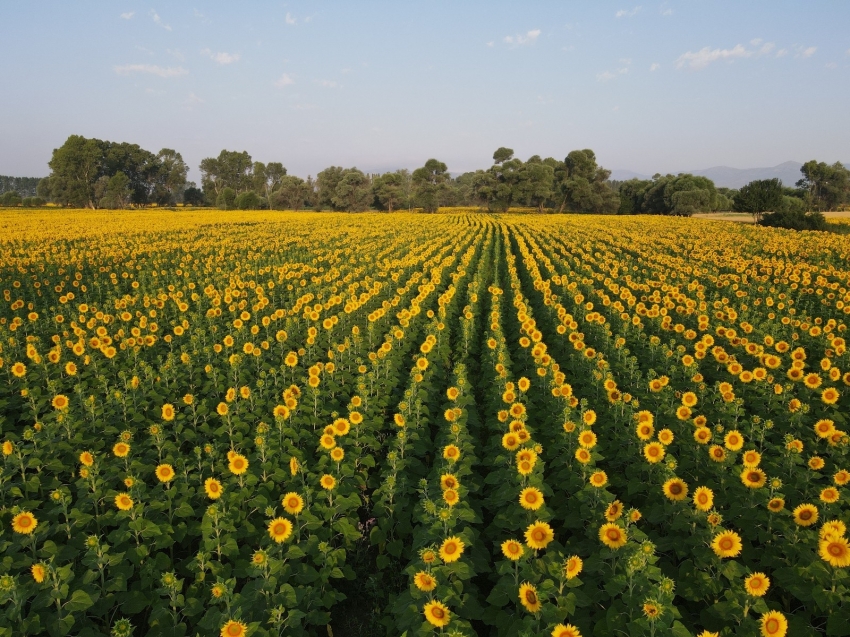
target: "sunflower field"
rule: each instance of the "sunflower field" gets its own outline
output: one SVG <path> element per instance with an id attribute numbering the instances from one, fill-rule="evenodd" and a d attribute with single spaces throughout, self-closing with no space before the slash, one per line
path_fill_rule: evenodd
<path id="1" fill-rule="evenodd" d="M 850 308 L 850 244 L 843 235 L 786 231 L 694 219 L 479 214 L 458 208 L 444 215 L 180 211 L 12 211 L 0 213 L 0 635 L 251 635 L 401 635 L 765 637 L 850 636 L 850 423 L 850 360 L 846 345 Z"/>

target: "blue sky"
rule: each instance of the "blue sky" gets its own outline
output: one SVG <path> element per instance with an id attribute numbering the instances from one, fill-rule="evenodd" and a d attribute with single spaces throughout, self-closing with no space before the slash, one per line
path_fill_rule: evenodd
<path id="1" fill-rule="evenodd" d="M 312 175 L 332 164 L 377 171 L 420 166 L 431 156 L 446 162 L 453 173 L 489 166 L 495 148 L 509 145 L 523 159 L 533 154 L 562 158 L 572 149 L 592 147 L 603 166 L 648 174 L 727 165 L 738 167 L 770 166 L 789 160 L 850 161 L 850 1 L 717 0 L 592 2 L 403 1 L 373 2 L 235 2 L 112 0 L 0 2 L 0 70 L 4 86 L 0 100 L 0 175 L 45 176 L 51 152 L 71 134 L 137 143 L 154 152 L 166 146 L 181 151 L 197 181 L 199 161 L 224 149 L 248 151 L 257 161 L 282 161 L 291 174 Z"/>

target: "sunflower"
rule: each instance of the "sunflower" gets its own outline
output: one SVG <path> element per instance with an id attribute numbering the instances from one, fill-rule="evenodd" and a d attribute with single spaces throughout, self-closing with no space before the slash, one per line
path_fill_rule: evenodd
<path id="1" fill-rule="evenodd" d="M 674 435 L 670 429 L 666 429 L 666 428 L 659 431 L 657 435 L 659 442 L 667 446 L 669 446 L 674 440 Z"/>
<path id="2" fill-rule="evenodd" d="M 336 479 L 329 474 L 324 474 L 320 479 L 320 484 L 322 488 L 329 491 L 334 489 L 336 485 Z"/>
<path id="3" fill-rule="evenodd" d="M 706 444 L 711 441 L 712 433 L 710 429 L 706 427 L 702 426 L 695 429 L 694 434 L 694 438 L 697 443 L 702 444 Z"/>
<path id="4" fill-rule="evenodd" d="M 627 540 L 627 535 L 625 529 L 614 523 L 606 523 L 600 527 L 598 536 L 601 542 L 613 550 L 617 550 L 626 544 Z"/>
<path id="5" fill-rule="evenodd" d="M 5 440 L 2 445 L 2 452 L 5 457 L 13 454 L 14 450 L 14 445 L 11 441 Z"/>
<path id="6" fill-rule="evenodd" d="M 231 472 L 236 475 L 242 475 L 248 470 L 249 462 L 246 457 L 238 453 L 233 453 L 230 457 L 228 467 Z"/>
<path id="7" fill-rule="evenodd" d="M 26 375 L 27 368 L 24 364 L 20 362 L 15 362 L 11 367 L 11 371 L 14 376 L 18 378 L 21 378 Z"/>
<path id="8" fill-rule="evenodd" d="M 522 544 L 514 539 L 504 541 L 501 545 L 501 549 L 504 556 L 510 560 L 515 561 L 521 558 L 524 552 L 524 548 Z"/>
<path id="9" fill-rule="evenodd" d="M 557 624 L 554 628 L 551 633 L 551 637 L 582 637 L 580 632 L 578 628 L 571 624 L 563 625 L 565 624 Z"/>
<path id="10" fill-rule="evenodd" d="M 819 539 L 825 539 L 831 536 L 844 536 L 847 530 L 846 524 L 839 520 L 833 520 L 824 523 L 819 532 Z"/>
<path id="11" fill-rule="evenodd" d="M 850 472 L 844 470 L 840 470 L 834 474 L 833 479 L 834 483 L 838 486 L 842 486 L 847 485 L 850 481 Z"/>
<path id="12" fill-rule="evenodd" d="M 429 623 L 438 628 L 442 628 L 449 624 L 451 616 L 450 612 L 447 607 L 437 600 L 435 600 L 425 604 L 423 610 L 425 618 Z"/>
<path id="13" fill-rule="evenodd" d="M 32 533 L 38 525 L 38 521 L 32 513 L 24 511 L 14 516 L 12 520 L 12 527 L 15 532 L 22 534 L 28 535 Z"/>
<path id="14" fill-rule="evenodd" d="M 742 464 L 747 468 L 757 468 L 761 461 L 761 454 L 754 450 L 747 450 L 742 456 Z"/>
<path id="15" fill-rule="evenodd" d="M 348 434 L 350 430 L 350 424 L 348 420 L 344 418 L 337 418 L 333 423 L 333 427 L 337 435 L 344 436 Z"/>
<path id="16" fill-rule="evenodd" d="M 542 491 L 541 491 L 535 487 L 527 487 L 520 492 L 519 501 L 522 507 L 527 510 L 538 510 L 544 503 L 544 497 Z"/>
<path id="17" fill-rule="evenodd" d="M 763 614 L 760 620 L 760 629 L 762 637 L 785 637 L 787 632 L 788 624 L 787 620 L 783 614 L 779 611 L 769 611 Z"/>
<path id="18" fill-rule="evenodd" d="M 294 456 L 290 458 L 289 465 L 291 476 L 295 476 L 299 470 L 299 462 Z"/>
<path id="19" fill-rule="evenodd" d="M 263 550 L 258 550 L 253 554 L 252 559 L 252 564 L 257 567 L 262 567 L 266 565 L 268 561 L 268 554 Z"/>
<path id="20" fill-rule="evenodd" d="M 52 405 L 55 409 L 60 410 L 64 410 L 68 408 L 69 402 L 68 398 L 65 395 L 59 394 L 52 399 Z"/>
<path id="21" fill-rule="evenodd" d="M 579 436 L 579 443 L 583 448 L 587 449 L 591 449 L 596 446 L 597 442 L 597 436 L 593 431 L 587 430 L 582 432 Z"/>
<path id="22" fill-rule="evenodd" d="M 608 479 L 607 474 L 603 471 L 596 471 L 590 476 L 589 481 L 591 485 L 597 488 L 602 488 L 608 483 Z"/>
<path id="23" fill-rule="evenodd" d="M 719 558 L 736 557 L 741 553 L 742 547 L 742 542 L 740 537 L 735 531 L 722 531 L 713 538 L 711 546 Z"/>
<path id="24" fill-rule="evenodd" d="M 564 562 L 563 570 L 565 578 L 569 580 L 574 578 L 580 574 L 583 569 L 583 561 L 578 555 L 572 555 Z"/>
<path id="25" fill-rule="evenodd" d="M 167 403 L 162 406 L 162 419 L 166 421 L 170 421 L 174 420 L 175 414 L 174 404 Z"/>
<path id="26" fill-rule="evenodd" d="M 618 500 L 616 500 L 607 507 L 605 514 L 606 520 L 609 522 L 614 522 L 622 516 L 623 510 L 623 504 Z"/>
<path id="27" fill-rule="evenodd" d="M 752 489 L 762 488 L 766 484 L 767 476 L 763 470 L 757 468 L 749 469 L 745 468 L 740 475 L 740 479 L 745 486 Z"/>
<path id="28" fill-rule="evenodd" d="M 518 436 L 513 432 L 509 432 L 503 435 L 502 442 L 502 447 L 511 452 L 519 447 L 520 443 Z"/>
<path id="29" fill-rule="evenodd" d="M 340 447 L 336 447 L 330 451 L 330 455 L 332 459 L 337 462 L 341 462 L 344 458 L 345 454 L 344 450 Z"/>
<path id="30" fill-rule="evenodd" d="M 646 600 L 643 605 L 642 608 L 644 616 L 651 621 L 656 619 L 663 613 L 663 609 L 658 603 L 653 600 Z"/>
<path id="31" fill-rule="evenodd" d="M 206 494 L 208 498 L 215 500 L 221 497 L 223 490 L 221 483 L 217 479 L 210 477 L 205 480 L 204 485 L 204 489 Z"/>
<path id="32" fill-rule="evenodd" d="M 807 527 L 816 523 L 819 516 L 817 507 L 814 505 L 806 503 L 798 506 L 793 510 L 794 521 L 800 526 Z"/>
<path id="33" fill-rule="evenodd" d="M 156 476 L 160 482 L 167 483 L 174 479 L 176 474 L 171 464 L 161 464 L 156 467 L 155 472 Z"/>
<path id="34" fill-rule="evenodd" d="M 699 510 L 705 512 L 709 511 L 712 508 L 714 496 L 713 492 L 709 487 L 701 486 L 695 490 L 693 497 L 694 506 Z"/>
<path id="35" fill-rule="evenodd" d="M 648 422 L 643 423 L 639 423 L 636 428 L 636 432 L 637 436 L 640 440 L 645 441 L 650 440 L 654 433 L 654 428 L 652 424 Z"/>
<path id="36" fill-rule="evenodd" d="M 744 437 L 737 430 L 733 430 L 728 432 L 724 438 L 724 442 L 727 449 L 731 451 L 738 451 L 744 446 Z"/>
<path id="37" fill-rule="evenodd" d="M 814 456 L 809 459 L 808 464 L 809 468 L 815 471 L 817 471 L 821 469 L 825 466 L 825 462 L 822 458 L 817 456 Z"/>
<path id="38" fill-rule="evenodd" d="M 768 502 L 767 506 L 770 511 L 776 513 L 781 511 L 784 509 L 785 503 L 784 499 L 780 498 L 773 498 Z"/>
<path id="39" fill-rule="evenodd" d="M 32 576 L 36 583 L 41 583 L 44 581 L 46 574 L 46 568 L 45 564 L 41 563 L 36 563 L 31 566 L 31 572 Z"/>
<path id="40" fill-rule="evenodd" d="M 288 519 L 280 517 L 271 521 L 268 526 L 268 532 L 270 537 L 277 543 L 281 543 L 288 539 L 292 533 L 293 529 L 293 525 Z"/>
<path id="41" fill-rule="evenodd" d="M 827 487 L 822 490 L 820 494 L 820 500 L 825 503 L 830 504 L 834 503 L 839 500 L 840 495 L 839 491 L 833 487 Z"/>
<path id="42" fill-rule="evenodd" d="M 827 419 L 820 419 L 814 426 L 814 430 L 817 436 L 821 438 L 827 438 L 831 436 L 835 429 L 834 421 Z"/>
<path id="43" fill-rule="evenodd" d="M 248 628 L 247 625 L 239 621 L 233 620 L 231 619 L 226 622 L 221 629 L 220 633 L 221 637 L 245 637 Z"/>
<path id="44" fill-rule="evenodd" d="M 454 474 L 447 474 L 449 473 L 441 475 L 440 481 L 440 485 L 443 490 L 448 489 L 457 489 L 459 486 L 459 481 Z"/>
<path id="45" fill-rule="evenodd" d="M 451 563 L 456 561 L 460 558 L 464 551 L 465 545 L 463 541 L 457 536 L 452 536 L 445 539 L 442 543 L 439 550 L 439 556 L 445 564 Z"/>
<path id="46" fill-rule="evenodd" d="M 592 458 L 591 453 L 586 449 L 582 448 L 578 448 L 575 453 L 576 460 L 582 464 L 587 464 Z"/>
<path id="47" fill-rule="evenodd" d="M 706 630 L 704 630 L 696 636 L 699 637 L 720 637 L 719 633 Z"/>
<path id="48" fill-rule="evenodd" d="M 282 497 L 282 505 L 287 513 L 293 515 L 297 515 L 304 509 L 304 500 L 300 495 L 294 492 L 289 492 Z"/>
<path id="49" fill-rule="evenodd" d="M 665 496 L 672 501 L 682 501 L 687 497 L 688 491 L 688 487 L 686 483 L 679 478 L 671 478 L 664 483 L 662 487 Z"/>
<path id="50" fill-rule="evenodd" d="M 582 420 L 586 426 L 593 426 L 597 420 L 597 416 L 594 410 L 587 410 L 582 416 Z"/>
<path id="51" fill-rule="evenodd" d="M 114 500 L 115 506 L 120 510 L 127 511 L 133 508 L 134 502 L 130 495 L 126 493 L 119 493 Z"/>
<path id="52" fill-rule="evenodd" d="M 756 597 L 763 597 L 767 592 L 770 585 L 770 580 L 764 573 L 756 572 L 745 578 L 744 585 L 746 592 L 750 595 Z"/>
<path id="53" fill-rule="evenodd" d="M 845 568 L 850 566 L 850 545 L 847 539 L 837 535 L 822 539 L 819 543 L 819 554 L 821 558 L 835 568 Z"/>
<path id="54" fill-rule="evenodd" d="M 429 592 L 435 589 L 437 585 L 436 578 L 429 573 L 424 571 L 418 571 L 414 577 L 414 584 L 420 591 Z"/>
<path id="55" fill-rule="evenodd" d="M 533 550 L 544 549 L 554 538 L 554 532 L 550 525 L 542 521 L 537 521 L 528 526 L 525 532 L 525 537 L 527 545 Z"/>
<path id="56" fill-rule="evenodd" d="M 459 497 L 458 492 L 454 489 L 445 489 L 442 494 L 444 502 L 450 507 L 455 506 L 459 501 Z"/>
<path id="57" fill-rule="evenodd" d="M 80 463 L 87 467 L 91 467 L 94 463 L 94 457 L 89 451 L 85 451 L 80 454 L 79 459 Z"/>
<path id="58" fill-rule="evenodd" d="M 224 402 L 220 402 L 217 406 L 216 410 L 219 415 L 222 416 L 226 416 L 229 412 L 229 406 Z"/>
<path id="59" fill-rule="evenodd" d="M 643 454 L 646 460 L 651 464 L 655 464 L 661 461 L 664 457 L 666 453 L 664 446 L 660 442 L 654 441 L 644 445 Z"/>
<path id="60" fill-rule="evenodd" d="M 459 460 L 461 453 L 459 448 L 455 444 L 451 444 L 444 447 L 443 454 L 444 459 L 448 460 L 448 461 L 453 463 Z"/>
<path id="61" fill-rule="evenodd" d="M 524 582 L 519 589 L 519 598 L 522 605 L 531 613 L 538 613 L 542 607 L 542 603 L 539 597 L 536 587 L 528 582 Z"/>
<path id="62" fill-rule="evenodd" d="M 726 452 L 724 448 L 718 445 L 713 445 L 708 449 L 709 457 L 715 462 L 720 463 L 725 461 L 726 457 Z"/>
<path id="63" fill-rule="evenodd" d="M 336 442 L 334 436 L 328 434 L 324 434 L 320 439 L 320 444 L 323 449 L 330 450 L 336 446 Z"/>
<path id="64" fill-rule="evenodd" d="M 126 457 L 129 453 L 130 447 L 127 443 L 123 442 L 117 442 L 113 448 L 113 452 L 116 457 L 122 458 Z"/>
<path id="65" fill-rule="evenodd" d="M 685 406 L 679 406 L 676 410 L 676 415 L 679 420 L 685 421 L 690 419 L 692 415 L 692 411 L 689 407 Z"/>

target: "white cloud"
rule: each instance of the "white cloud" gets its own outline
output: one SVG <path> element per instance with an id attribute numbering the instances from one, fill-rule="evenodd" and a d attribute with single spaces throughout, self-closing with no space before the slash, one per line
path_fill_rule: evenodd
<path id="1" fill-rule="evenodd" d="M 759 50 L 759 55 L 766 55 L 773 51 L 775 47 L 775 43 L 771 42 L 768 42 L 763 44 Z"/>
<path id="2" fill-rule="evenodd" d="M 119 66 L 117 65 L 113 67 L 115 72 L 120 75 L 128 75 L 132 73 L 143 73 L 156 75 L 160 77 L 167 78 L 180 76 L 188 74 L 188 71 L 182 67 L 161 67 L 157 65 L 143 64 L 130 64 Z"/>
<path id="3" fill-rule="evenodd" d="M 760 38 L 755 38 L 750 41 L 750 44 L 753 46 L 757 46 L 759 45 L 764 41 Z"/>
<path id="4" fill-rule="evenodd" d="M 224 52 L 213 53 L 210 49 L 206 48 L 201 50 L 201 54 L 209 57 L 214 61 L 221 65 L 227 65 L 239 61 L 241 55 L 238 53 L 232 54 Z"/>
<path id="5" fill-rule="evenodd" d="M 628 67 L 623 67 L 612 72 L 610 71 L 604 71 L 603 73 L 597 74 L 597 81 L 606 82 L 628 73 L 629 71 Z"/>
<path id="6" fill-rule="evenodd" d="M 135 14 L 134 10 L 129 12 L 127 12 L 120 14 L 120 17 L 125 20 L 129 20 L 132 19 Z"/>
<path id="7" fill-rule="evenodd" d="M 150 14 L 155 24 L 162 27 L 166 30 L 171 31 L 172 27 L 164 22 L 163 22 L 161 18 L 155 10 L 151 8 Z"/>
<path id="8" fill-rule="evenodd" d="M 754 52 L 745 49 L 740 43 L 731 49 L 713 49 L 706 47 L 696 52 L 689 51 L 681 55 L 676 61 L 676 68 L 680 69 L 686 66 L 693 70 L 699 70 L 705 68 L 713 62 L 720 60 L 725 60 L 751 57 Z"/>
<path id="9" fill-rule="evenodd" d="M 490 41 L 486 43 L 486 46 L 491 47 L 495 46 L 494 45 L 494 41 Z"/>
<path id="10" fill-rule="evenodd" d="M 660 11 L 661 15 L 665 16 L 669 16 L 673 14 L 673 10 L 669 8 L 662 8 Z"/>
<path id="11" fill-rule="evenodd" d="M 652 72 L 660 68 L 660 64 L 657 63 L 653 63 L 650 67 L 650 71 Z"/>
<path id="12" fill-rule="evenodd" d="M 326 88 L 336 88 L 340 85 L 335 81 L 325 80 L 314 80 L 314 83 Z"/>
<path id="13" fill-rule="evenodd" d="M 185 55 L 178 49 L 166 49 L 167 53 L 171 55 L 177 59 L 182 62 L 185 61 Z"/>
<path id="14" fill-rule="evenodd" d="M 787 49 L 781 49 L 776 52 L 776 57 L 779 58 L 786 56 L 788 53 Z"/>
<path id="15" fill-rule="evenodd" d="M 636 15 L 642 8 L 641 6 L 637 6 L 630 10 L 620 10 L 615 13 L 616 18 L 628 17 L 632 17 Z"/>
<path id="16" fill-rule="evenodd" d="M 541 33 L 540 29 L 528 30 L 525 34 L 519 34 L 515 36 L 506 36 L 503 40 L 505 43 L 516 46 L 528 45 L 534 43 Z"/>
<path id="17" fill-rule="evenodd" d="M 834 62 L 830 62 L 826 64 L 825 67 L 829 69 L 833 69 L 837 68 L 837 64 Z"/>
<path id="18" fill-rule="evenodd" d="M 812 46 L 804 49 L 801 47 L 798 48 L 798 53 L 800 57 L 806 58 L 810 57 L 817 51 L 817 47 Z"/>
<path id="19" fill-rule="evenodd" d="M 286 24 L 290 25 L 294 25 L 297 21 L 295 17 L 294 17 L 288 12 L 287 11 L 285 18 Z"/>
<path id="20" fill-rule="evenodd" d="M 185 106 L 190 107 L 197 105 L 205 104 L 205 100 L 201 98 L 191 91 L 184 103 Z"/>
<path id="21" fill-rule="evenodd" d="M 288 73 L 283 73 L 281 77 L 277 80 L 273 84 L 279 88 L 282 88 L 291 85 L 295 83 L 295 81 Z"/>

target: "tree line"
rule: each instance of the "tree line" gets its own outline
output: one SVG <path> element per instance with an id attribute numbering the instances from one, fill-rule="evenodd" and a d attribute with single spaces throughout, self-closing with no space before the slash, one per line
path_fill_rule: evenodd
<path id="1" fill-rule="evenodd" d="M 524 161 L 515 157 L 513 149 L 502 147 L 494 152 L 490 167 L 452 176 L 445 163 L 431 158 L 413 172 L 405 169 L 379 174 L 368 174 L 354 167 L 331 166 L 306 180 L 288 173 L 282 162 L 255 162 L 247 151 L 222 150 L 217 157 L 204 158 L 200 163 L 201 187 L 187 180 L 188 168 L 179 152 L 165 148 L 155 154 L 135 144 L 110 142 L 73 135 L 51 155 L 49 176 L 36 182 L 35 195 L 43 201 L 88 208 L 122 208 L 154 204 L 169 206 L 180 204 L 235 209 L 324 210 L 347 211 L 418 209 L 430 213 L 447 206 L 469 206 L 499 213 L 513 207 L 527 207 L 540 211 L 605 214 L 653 214 L 689 216 L 697 212 L 732 211 L 750 212 L 763 222 L 767 212 L 798 216 L 808 211 L 830 211 L 850 202 L 850 172 L 842 165 L 811 161 L 802 166 L 802 179 L 791 189 L 777 180 L 756 181 L 738 190 L 717 187 L 710 179 L 689 174 L 659 175 L 647 180 L 611 181 L 611 172 L 599 165 L 591 149 L 571 150 L 563 160 L 535 155 Z M 19 193 L 0 195 L 0 204 L 15 205 Z"/>

